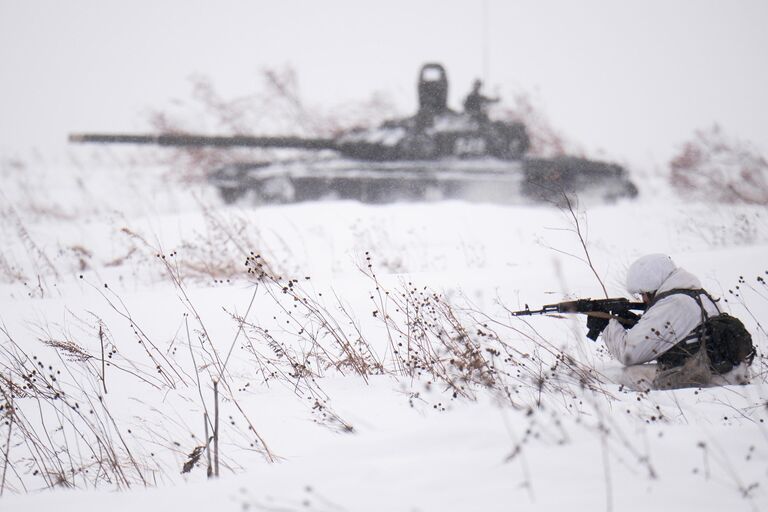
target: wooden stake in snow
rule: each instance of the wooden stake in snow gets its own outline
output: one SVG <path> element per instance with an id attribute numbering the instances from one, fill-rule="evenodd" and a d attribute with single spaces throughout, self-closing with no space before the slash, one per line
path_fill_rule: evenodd
<path id="1" fill-rule="evenodd" d="M 210 478 L 213 476 L 213 469 L 211 459 L 211 439 L 209 435 L 209 418 L 207 413 L 204 413 L 204 424 L 206 444 L 207 466 L 207 477 Z"/>
<path id="2" fill-rule="evenodd" d="M 213 380 L 214 394 L 214 430 L 213 434 L 214 452 L 214 476 L 218 478 L 219 476 L 219 410 L 218 387 L 218 380 Z"/>

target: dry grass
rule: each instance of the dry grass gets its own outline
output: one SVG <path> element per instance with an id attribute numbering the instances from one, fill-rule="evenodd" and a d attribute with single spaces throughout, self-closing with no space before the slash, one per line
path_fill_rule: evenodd
<path id="1" fill-rule="evenodd" d="M 336 375 L 355 376 L 362 385 L 377 376 L 388 376 L 406 385 L 410 402 L 423 401 L 437 411 L 447 410 L 451 402 L 489 397 L 521 415 L 530 425 L 528 433 L 555 428 L 548 434 L 556 444 L 569 443 L 562 419 L 574 416 L 600 439 L 608 476 L 615 453 L 645 469 L 649 478 L 657 478 L 646 447 L 639 445 L 608 412 L 617 397 L 607 391 L 602 376 L 578 357 L 555 345 L 518 318 L 490 315 L 469 304 L 460 307 L 440 293 L 407 281 L 390 290 L 377 276 L 372 255 L 368 253 L 359 268 L 370 282 L 370 317 L 358 319 L 359 311 L 334 294 L 315 290 L 310 279 L 277 277 L 259 255 L 248 255 L 244 267 L 254 290 L 244 313 L 228 312 L 236 333 L 229 346 L 215 343 L 196 304 L 191 300 L 180 268 L 171 258 L 155 258 L 175 287 L 187 312 L 173 347 L 157 343 L 111 288 L 92 285 L 116 316 L 111 326 L 101 317 L 75 318 L 78 332 L 56 332 L 40 329 L 38 349 L 18 341 L 5 328 L 0 357 L 0 388 L 5 428 L 0 428 L 3 445 L 3 490 L 22 492 L 41 487 L 106 487 L 122 489 L 172 480 L 174 474 L 195 472 L 197 466 L 207 466 L 209 475 L 217 475 L 217 458 L 225 471 L 242 471 L 239 455 L 242 449 L 257 451 L 267 460 L 276 460 L 238 396 L 243 376 L 257 387 L 283 386 L 295 393 L 318 424 L 340 432 L 353 433 L 356 428 L 333 409 L 333 397 L 324 389 L 323 378 Z M 156 393 L 197 403 L 201 421 L 194 426 L 179 421 L 172 407 L 152 406 L 154 421 L 144 421 L 140 427 L 123 425 L 124 411 L 114 411 L 111 382 L 134 383 L 137 394 Z M 124 356 L 126 339 L 112 334 L 117 322 L 129 326 L 139 350 L 129 359 Z M 235 353 L 236 348 L 249 360 L 250 374 L 235 378 L 230 369 L 236 359 L 241 369 L 244 358 Z M 524 459 L 526 439 L 518 439 L 506 460 L 517 461 Z M 271 321 L 255 321 L 253 307 L 256 302 L 274 312 Z M 220 406 L 243 421 L 219 424 Z M 764 278 L 751 285 L 750 293 L 766 296 Z M 220 435 L 230 439 L 220 455 L 217 449 Z M 153 456 L 152 450 L 166 453 L 173 462 Z M 185 430 L 192 441 L 177 441 Z"/>

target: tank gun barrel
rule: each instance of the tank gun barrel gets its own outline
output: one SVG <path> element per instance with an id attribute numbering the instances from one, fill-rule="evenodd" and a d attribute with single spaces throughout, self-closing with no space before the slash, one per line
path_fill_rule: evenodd
<path id="1" fill-rule="evenodd" d="M 338 149 L 333 140 L 318 138 L 305 138 L 293 136 L 274 136 L 260 137 L 244 135 L 220 136 L 214 136 L 190 134 L 162 134 L 156 135 L 134 134 L 77 133 L 69 135 L 69 142 L 76 143 L 131 144 L 188 147 L 232 147 L 275 148 L 310 149 L 318 150 L 327 149 Z"/>

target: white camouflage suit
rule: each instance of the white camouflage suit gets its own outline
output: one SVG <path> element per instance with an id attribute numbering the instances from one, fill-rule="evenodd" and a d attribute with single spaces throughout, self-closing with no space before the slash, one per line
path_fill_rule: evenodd
<path id="1" fill-rule="evenodd" d="M 627 329 L 615 319 L 611 319 L 602 334 L 602 339 L 611 355 L 626 367 L 619 379 L 620 383 L 635 388 L 652 388 L 658 369 L 656 364 L 643 364 L 654 360 L 691 333 L 702 321 L 702 311 L 695 299 L 685 294 L 673 294 L 658 301 L 645 312 L 634 327 Z M 653 254 L 641 258 L 634 263 L 627 272 L 627 290 L 634 294 L 644 292 L 659 294 L 672 289 L 701 289 L 700 280 L 687 271 L 676 266 L 668 256 Z M 709 375 L 709 384 L 715 385 L 743 383 L 748 379 L 747 365 L 742 363 L 726 374 L 720 375 Z M 717 307 L 705 294 L 700 299 L 707 314 L 713 316 L 719 313 Z"/>

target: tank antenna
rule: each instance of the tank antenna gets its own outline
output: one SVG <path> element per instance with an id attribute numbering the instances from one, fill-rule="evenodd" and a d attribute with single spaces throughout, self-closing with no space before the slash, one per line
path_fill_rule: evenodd
<path id="1" fill-rule="evenodd" d="M 482 5 L 482 70 L 483 82 L 487 84 L 489 83 L 489 43 L 488 38 L 489 0 L 483 0 Z"/>

